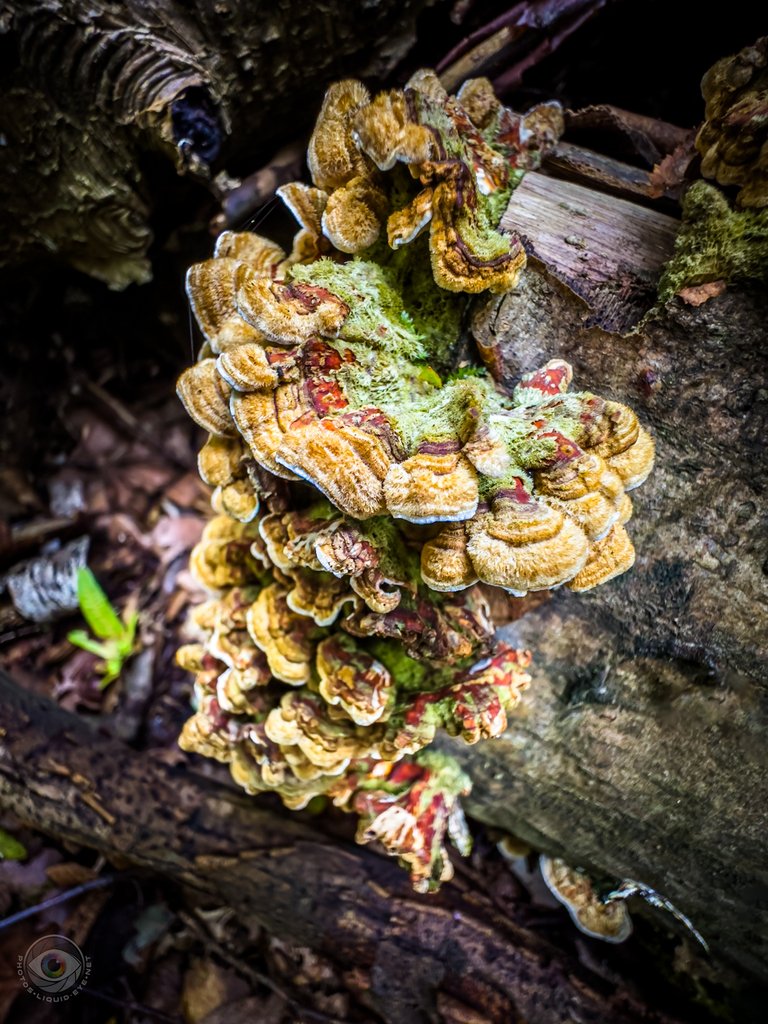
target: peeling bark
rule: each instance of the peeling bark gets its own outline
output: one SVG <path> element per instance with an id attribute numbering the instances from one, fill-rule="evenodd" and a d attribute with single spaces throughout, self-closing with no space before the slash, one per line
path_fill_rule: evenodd
<path id="1" fill-rule="evenodd" d="M 0 79 L 0 131 L 4 135 L 3 162 L 0 166 L 0 205 L 5 211 L 0 254 L 0 265 L 52 254 L 116 288 L 150 279 L 148 252 L 162 191 L 155 190 L 147 168 L 159 157 L 203 181 L 220 158 L 241 154 L 268 156 L 265 146 L 300 135 L 317 109 L 326 84 L 349 73 L 376 79 L 385 76 L 412 44 L 415 18 L 425 0 L 377 0 L 371 3 L 324 0 L 314 4 L 159 0 L 151 5 L 138 0 L 99 3 L 97 10 L 79 0 L 11 0 L 0 23 L 4 59 Z"/>

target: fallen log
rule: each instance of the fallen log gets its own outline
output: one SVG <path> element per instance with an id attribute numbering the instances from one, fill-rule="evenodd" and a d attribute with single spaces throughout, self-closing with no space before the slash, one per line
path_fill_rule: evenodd
<path id="1" fill-rule="evenodd" d="M 96 849 L 110 858 L 156 872 L 197 892 L 212 895 L 286 940 L 319 950 L 340 964 L 368 974 L 368 1001 L 387 1023 L 412 1024 L 433 1020 L 439 1007 L 449 1005 L 456 1020 L 469 1019 L 500 1024 L 524 1020 L 532 1024 L 557 1024 L 575 1020 L 590 1024 L 673 1024 L 673 1019 L 644 1005 L 621 983 L 610 985 L 528 929 L 502 915 L 485 895 L 448 886 L 438 896 L 418 896 L 411 891 L 406 874 L 392 862 L 369 851 L 328 839 L 290 814 L 280 814 L 181 768 L 173 768 L 95 731 L 84 720 L 22 690 L 0 672 L 0 807 L 10 808 L 37 830 Z"/>
<path id="2" fill-rule="evenodd" d="M 667 897 L 687 915 L 712 947 L 711 977 L 735 989 L 768 981 L 768 877 L 764 855 L 768 806 L 766 673 L 768 537 L 764 497 L 766 416 L 765 319 L 766 296 L 733 289 L 694 309 L 675 301 L 637 322 L 653 301 L 652 286 L 673 235 L 667 218 L 582 187 L 577 196 L 590 239 L 579 247 L 555 180 L 534 176 L 515 196 L 507 222 L 518 225 L 526 203 L 537 201 L 528 243 L 535 254 L 516 292 L 481 303 L 472 322 L 475 335 L 506 382 L 556 356 L 574 365 L 575 382 L 636 407 L 657 438 L 657 469 L 637 495 L 631 533 L 639 555 L 633 571 L 587 595 L 558 593 L 510 626 L 514 641 L 534 649 L 533 683 L 500 742 L 456 750 L 475 782 L 470 809 L 480 819 L 513 832 L 537 847 L 597 873 L 642 881 Z M 435 900 L 413 897 L 396 867 L 262 808 L 104 739 L 3 682 L 0 804 L 18 811 L 36 827 L 123 857 L 233 904 L 277 933 L 368 967 L 373 1001 L 387 1021 L 423 1020 L 440 997 L 483 1008 L 488 1020 L 634 1020 L 644 1012 L 619 985 L 609 992 L 516 923 L 503 920 L 484 897 L 448 886 Z M 620 295 L 611 288 L 606 266 L 621 267 Z M 619 325 L 630 333 L 614 333 L 599 324 Z"/>
<path id="3" fill-rule="evenodd" d="M 509 382 L 550 358 L 565 358 L 574 366 L 574 382 L 633 406 L 654 435 L 657 447 L 656 469 L 633 497 L 635 513 L 628 527 L 638 554 L 631 572 L 587 594 L 557 593 L 510 627 L 513 640 L 535 651 L 531 689 L 500 742 L 475 749 L 464 759 L 475 782 L 472 812 L 579 866 L 649 883 L 687 914 L 712 946 L 714 962 L 734 966 L 742 977 L 768 981 L 768 816 L 766 657 L 768 653 L 768 510 L 765 503 L 767 391 L 765 293 L 731 290 L 694 309 L 675 299 L 621 336 L 594 325 L 616 317 L 616 294 L 606 287 L 606 268 L 624 263 L 624 290 L 635 325 L 653 256 L 668 222 L 647 208 L 624 217 L 625 203 L 578 189 L 589 244 L 579 280 L 574 282 L 573 234 L 581 230 L 563 215 L 559 183 L 531 175 L 536 210 L 535 249 L 541 260 L 531 262 L 517 290 L 478 309 L 472 326 L 480 344 L 493 352 L 499 376 Z M 532 212 L 522 191 L 515 196 L 506 217 L 511 224 Z M 652 225 L 627 244 L 639 217 Z M 562 280 L 580 288 L 579 298 Z"/>

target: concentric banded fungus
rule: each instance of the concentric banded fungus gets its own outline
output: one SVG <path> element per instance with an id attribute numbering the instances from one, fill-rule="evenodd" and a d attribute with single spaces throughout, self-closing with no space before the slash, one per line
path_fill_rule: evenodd
<path id="1" fill-rule="evenodd" d="M 622 943 L 632 934 L 632 923 L 624 902 L 603 902 L 598 896 L 588 875 L 570 866 L 560 859 L 542 855 L 539 860 L 542 876 L 551 893 L 565 906 L 578 929 L 588 936 L 612 943 Z"/>
<path id="2" fill-rule="evenodd" d="M 706 102 L 706 119 L 697 136 L 696 146 L 702 158 L 701 173 L 705 178 L 713 178 L 725 186 L 737 185 L 741 187 L 736 200 L 741 207 L 763 208 L 768 206 L 768 128 L 766 118 L 766 91 L 768 87 L 768 36 L 761 38 L 735 55 L 718 61 L 703 77 L 702 93 Z"/>
<path id="3" fill-rule="evenodd" d="M 177 392 L 187 411 L 194 421 L 212 435 L 225 437 L 236 435 L 236 429 L 229 411 L 229 397 L 231 389 L 227 382 L 218 374 L 215 360 L 207 357 L 183 372 L 177 384 Z"/>
<path id="4" fill-rule="evenodd" d="M 357 725 L 367 726 L 383 718 L 390 707 L 390 699 L 394 691 L 394 683 L 390 672 L 378 661 L 358 646 L 352 638 L 341 634 L 325 639 L 318 647 L 316 665 L 320 678 L 319 693 L 329 705 L 339 705 Z"/>
<path id="5" fill-rule="evenodd" d="M 198 363 L 181 376 L 178 391 L 191 416 L 209 435 L 198 460 L 216 512 L 191 556 L 193 573 L 214 594 L 191 616 L 196 642 L 179 650 L 179 663 L 194 673 L 197 709 L 180 738 L 183 747 L 227 763 L 235 781 L 250 793 L 273 790 L 296 809 L 320 794 L 361 815 L 359 841 L 377 840 L 409 866 L 416 888 L 429 890 L 451 875 L 443 837 L 467 845 L 457 798 L 470 787 L 467 778 L 447 756 L 424 752 L 440 728 L 470 743 L 499 736 L 527 684 L 530 655 L 496 642 L 484 583 L 518 593 L 561 585 L 585 590 L 628 569 L 635 554 L 624 526 L 632 511 L 626 491 L 642 482 L 653 464 L 653 443 L 630 409 L 590 394 L 569 392 L 571 367 L 559 359 L 524 377 L 511 393 L 500 388 L 482 365 L 466 365 L 467 294 L 512 287 L 526 259 L 519 241 L 497 230 L 509 193 L 561 131 L 560 107 L 548 103 L 521 117 L 500 105 L 486 80 L 466 83 L 457 97 L 448 97 L 432 72 L 420 72 L 404 87 L 371 99 L 363 85 L 348 80 L 330 88 L 309 147 L 313 185 L 290 183 L 278 191 L 300 225 L 289 254 L 260 235 L 225 232 L 212 259 L 189 271 L 190 301 L 205 338 Z"/>

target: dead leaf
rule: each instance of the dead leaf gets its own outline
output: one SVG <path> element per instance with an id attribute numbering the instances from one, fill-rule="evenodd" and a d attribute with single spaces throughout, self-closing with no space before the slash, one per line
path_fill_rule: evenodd
<path id="1" fill-rule="evenodd" d="M 182 996 L 182 1009 L 185 1021 L 189 1024 L 201 1024 L 205 1017 L 227 1004 L 242 999 L 248 995 L 248 985 L 234 970 L 220 966 L 208 958 L 196 957 L 192 961 L 184 976 Z"/>
<path id="2" fill-rule="evenodd" d="M 726 280 L 719 279 L 718 280 L 684 288 L 678 293 L 678 297 L 687 304 L 696 307 L 703 305 L 711 298 L 717 297 L 725 292 L 727 288 Z"/>
<path id="3" fill-rule="evenodd" d="M 46 623 L 78 609 L 77 584 L 78 569 L 85 567 L 90 543 L 88 536 L 83 536 L 61 547 L 53 552 L 16 565 L 10 570 L 5 579 L 6 586 L 16 609 L 25 618 L 35 622 Z"/>
<path id="4" fill-rule="evenodd" d="M 174 516 L 162 516 L 157 522 L 150 535 L 151 541 L 161 560 L 162 566 L 167 566 L 181 555 L 189 552 L 200 539 L 205 522 L 202 516 L 180 515 Z"/>
<path id="5" fill-rule="evenodd" d="M 46 870 L 46 874 L 51 883 L 56 887 L 62 889 L 72 888 L 94 879 L 96 875 L 93 869 L 79 863 L 67 861 L 49 866 Z"/>
<path id="6" fill-rule="evenodd" d="M 689 169 L 693 161 L 697 156 L 695 145 L 696 131 L 691 131 L 683 141 L 670 153 L 654 166 L 649 178 L 650 186 L 650 196 L 655 199 L 664 196 L 676 199 L 680 197 L 682 187 L 686 180 Z"/>
<path id="7" fill-rule="evenodd" d="M 97 657 L 85 651 L 77 650 L 63 665 L 60 677 L 54 688 L 53 697 L 64 709 L 73 711 L 80 707 L 95 710 L 101 709 L 106 692 L 100 688 L 99 676 L 96 670 Z"/>
<path id="8" fill-rule="evenodd" d="M 256 996 L 251 996 L 237 1000 L 220 1007 L 205 1017 L 201 1024 L 241 1024 L 246 1021 L 257 1022 L 261 1024 L 281 1024 L 286 1018 L 287 1005 L 285 999 L 277 993 L 271 993 L 262 999 Z"/>

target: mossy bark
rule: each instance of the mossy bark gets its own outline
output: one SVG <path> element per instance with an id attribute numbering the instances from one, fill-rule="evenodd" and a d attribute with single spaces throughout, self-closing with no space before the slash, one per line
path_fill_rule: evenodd
<path id="1" fill-rule="evenodd" d="M 475 332 L 495 353 L 508 380 L 556 356 L 573 363 L 575 384 L 630 404 L 653 433 L 657 447 L 656 470 L 633 496 L 634 516 L 628 527 L 638 554 L 632 571 L 586 595 L 559 592 L 508 628 L 513 640 L 534 650 L 533 683 L 501 740 L 460 755 L 475 783 L 470 809 L 479 817 L 592 871 L 646 882 L 674 902 L 707 938 L 716 968 L 734 967 L 742 978 L 768 979 L 768 816 L 766 657 L 768 650 L 768 513 L 765 501 L 768 370 L 764 357 L 766 338 L 766 295 L 732 290 L 694 310 L 673 299 L 624 336 L 587 326 L 595 312 L 555 279 L 556 260 L 548 271 L 532 265 L 514 294 L 488 302 L 475 314 Z"/>

